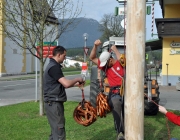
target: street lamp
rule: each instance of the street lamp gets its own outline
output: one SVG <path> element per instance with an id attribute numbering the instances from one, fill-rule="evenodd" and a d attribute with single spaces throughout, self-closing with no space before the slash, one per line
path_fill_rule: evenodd
<path id="1" fill-rule="evenodd" d="M 83 37 L 85 41 L 84 50 L 84 62 L 86 62 L 86 52 L 85 54 L 86 48 L 86 42 L 88 38 L 88 34 L 86 32 L 85 34 L 84 32 Z"/>
<path id="2" fill-rule="evenodd" d="M 168 66 L 169 64 L 167 62 L 166 66 L 167 64 L 167 87 L 169 85 L 168 80 Z"/>
<path id="3" fill-rule="evenodd" d="M 151 79 L 151 68 L 153 63 L 154 62 L 150 61 L 150 81 Z"/>

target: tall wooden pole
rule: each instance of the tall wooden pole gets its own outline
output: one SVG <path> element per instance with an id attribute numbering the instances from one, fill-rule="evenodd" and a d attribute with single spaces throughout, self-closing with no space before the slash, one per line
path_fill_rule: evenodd
<path id="1" fill-rule="evenodd" d="M 145 10 L 146 5 L 145 0 L 127 0 L 127 15 L 126 42 L 126 58 L 127 62 L 126 71 L 126 77 L 125 110 L 125 139 L 128 140 L 143 140 L 144 138 L 144 85 L 144 74 L 145 52 L 145 16 L 146 12 Z"/>

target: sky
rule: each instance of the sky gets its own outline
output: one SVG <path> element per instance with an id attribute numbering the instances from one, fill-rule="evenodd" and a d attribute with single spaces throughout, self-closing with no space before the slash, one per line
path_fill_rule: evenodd
<path id="1" fill-rule="evenodd" d="M 84 0 L 79 0 L 79 2 L 79 3 L 83 3 L 82 11 L 80 15 L 80 17 L 90 18 L 100 21 L 105 13 L 106 14 L 114 13 L 114 8 L 120 6 L 122 7 L 123 6 L 118 4 L 117 0 Z M 150 40 L 158 38 L 157 35 L 155 35 L 152 37 L 151 38 L 152 20 L 152 15 L 147 15 L 146 18 L 146 40 Z M 162 11 L 159 4 L 159 1 L 157 1 L 155 2 L 154 11 L 154 18 L 162 18 Z M 156 26 L 154 21 L 153 30 L 154 32 L 152 33 L 157 34 Z M 76 3 L 78 0 L 74 0 L 72 1 Z M 152 7 L 152 4 L 148 4 L 146 5 L 151 5 Z"/>

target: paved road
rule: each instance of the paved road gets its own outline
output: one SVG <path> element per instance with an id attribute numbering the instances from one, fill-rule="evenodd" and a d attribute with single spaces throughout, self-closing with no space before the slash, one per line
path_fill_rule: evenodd
<path id="1" fill-rule="evenodd" d="M 175 110 L 180 110 L 180 91 L 177 91 L 175 86 L 160 86 L 160 90 L 159 88 L 160 94 L 160 100 L 159 104 L 164 106 L 168 109 Z"/>
<path id="2" fill-rule="evenodd" d="M 0 106 L 2 106 L 12 104 L 29 101 L 30 100 L 35 100 L 35 80 L 33 79 L 30 79 L 28 80 L 7 81 L 0 81 Z M 168 109 L 176 110 L 180 110 L 180 91 L 177 91 L 175 87 L 176 86 L 160 86 L 160 88 L 159 87 L 160 93 L 160 100 L 159 104 L 164 106 Z M 82 99 L 82 93 L 80 89 L 76 87 L 71 88 L 67 89 L 66 89 L 68 101 L 79 101 L 79 103 Z M 84 90 L 85 98 L 87 100 L 89 100 L 90 88 L 90 86 L 86 86 Z M 69 79 L 74 78 L 73 76 L 68 76 Z M 159 86 L 160 84 L 160 79 L 158 79 L 159 83 Z"/>
<path id="3" fill-rule="evenodd" d="M 6 81 L 0 81 L 0 106 L 16 103 L 21 102 L 33 100 L 35 101 L 36 100 L 35 87 L 35 79 L 27 79 L 29 80 L 24 80 Z M 69 101 L 81 101 L 82 99 L 82 94 L 81 90 L 77 87 L 73 87 L 73 88 L 66 89 L 67 95 L 67 97 Z M 86 97 L 88 101 L 89 99 L 89 86 L 84 89 L 85 99 Z M 81 75 L 74 75 L 72 76 L 66 76 L 67 79 L 73 79 L 74 77 L 78 77 Z M 39 94 L 37 96 L 38 98 L 36 99 L 39 99 Z M 86 78 L 89 79 L 89 77 Z"/>

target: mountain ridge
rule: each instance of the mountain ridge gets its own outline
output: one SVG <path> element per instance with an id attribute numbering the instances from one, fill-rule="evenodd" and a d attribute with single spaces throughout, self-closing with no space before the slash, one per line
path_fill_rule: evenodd
<path id="1" fill-rule="evenodd" d="M 61 37 L 58 40 L 58 44 L 64 46 L 66 48 L 71 48 L 84 47 L 85 45 L 85 40 L 83 36 L 84 33 L 87 33 L 88 35 L 88 37 L 86 41 L 86 47 L 91 46 L 93 46 L 95 40 L 100 38 L 102 35 L 102 34 L 99 30 L 100 23 L 97 20 L 89 18 L 85 18 L 81 17 L 82 18 L 77 18 L 76 17 L 75 22 L 71 23 L 73 24 L 69 26 L 70 31 L 63 33 Z M 78 22 L 79 22 L 74 29 L 70 29 Z"/>

